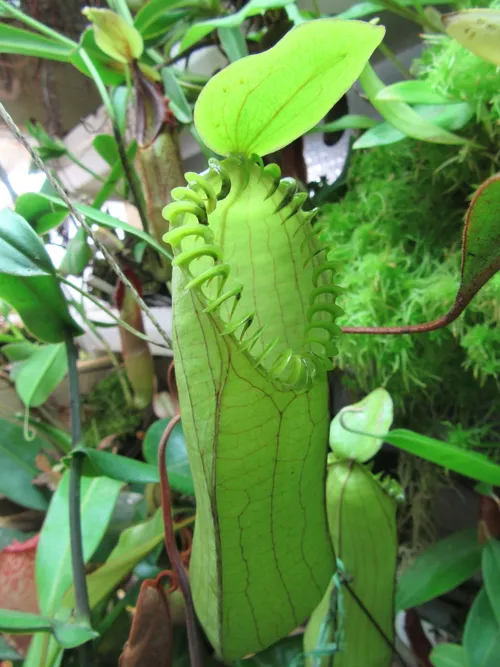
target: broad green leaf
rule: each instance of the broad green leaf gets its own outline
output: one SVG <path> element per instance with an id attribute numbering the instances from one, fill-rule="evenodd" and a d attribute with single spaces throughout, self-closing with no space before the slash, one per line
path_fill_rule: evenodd
<path id="1" fill-rule="evenodd" d="M 70 275 L 81 276 L 88 265 L 92 257 L 92 251 L 89 245 L 86 230 L 81 227 L 79 227 L 68 245 L 64 256 L 59 267 L 59 271 L 64 275 Z"/>
<path id="2" fill-rule="evenodd" d="M 177 119 L 181 122 L 186 124 L 192 122 L 193 116 L 191 108 L 181 87 L 174 73 L 171 68 L 162 68 L 161 73 L 163 85 L 166 95 L 169 99 L 169 105 Z"/>
<path id="3" fill-rule="evenodd" d="M 465 102 L 446 105 L 416 105 L 413 109 L 420 116 L 432 122 L 446 130 L 458 130 L 465 126 L 471 119 L 475 113 L 473 106 Z M 380 123 L 369 129 L 354 143 L 353 148 L 356 149 L 367 148 L 392 144 L 407 138 L 406 134 L 399 130 L 390 123 L 386 121 Z"/>
<path id="4" fill-rule="evenodd" d="M 106 563 L 87 577 L 87 583 L 91 608 L 93 609 L 105 599 L 145 556 L 160 544 L 163 540 L 163 527 L 161 509 L 158 509 L 154 516 L 146 522 L 135 525 L 123 531 L 117 545 L 110 555 Z M 74 589 L 72 588 L 64 597 L 62 605 L 68 614 L 74 606 Z"/>
<path id="5" fill-rule="evenodd" d="M 403 573 L 399 579 L 396 594 L 396 610 L 402 610 L 420 605 L 445 593 L 452 590 L 475 574 L 481 568 L 481 557 L 482 545 L 478 543 L 477 530 L 473 528 L 458 532 L 437 542 L 422 553 L 415 560 Z"/>
<path id="6" fill-rule="evenodd" d="M 69 472 L 65 472 L 51 502 L 40 536 L 36 558 L 36 577 L 39 605 L 42 613 L 53 616 L 58 608 L 61 598 L 71 585 L 72 579 L 70 542 L 69 537 L 69 513 L 68 504 L 69 482 Z M 106 477 L 90 478 L 82 477 L 81 484 L 82 535 L 85 562 L 89 561 L 100 542 L 109 521 L 122 484 Z"/>
<path id="7" fill-rule="evenodd" d="M 203 22 L 198 22 L 191 26 L 186 33 L 181 43 L 179 51 L 181 52 L 189 48 L 201 40 L 217 28 L 232 27 L 239 27 L 246 19 L 259 14 L 263 14 L 268 10 L 281 8 L 293 2 L 295 0 L 251 0 L 237 12 L 224 17 L 210 19 Z"/>
<path id="8" fill-rule="evenodd" d="M 167 446 L 166 455 L 166 464 L 170 486 L 174 490 L 189 495 L 194 496 L 194 488 L 192 475 L 187 455 L 185 442 L 181 422 L 174 427 Z M 153 423 L 147 431 L 143 443 L 143 453 L 145 460 L 152 465 L 157 466 L 158 450 L 161 437 L 170 419 L 162 419 Z"/>
<path id="9" fill-rule="evenodd" d="M 123 64 L 116 61 L 104 53 L 96 44 L 94 30 L 93 28 L 88 28 L 82 34 L 80 38 L 80 48 L 72 53 L 70 58 L 71 64 L 88 77 L 93 78 L 80 53 L 81 49 L 84 49 L 103 81 L 104 85 L 118 85 L 124 82 L 125 76 L 125 72 Z"/>
<path id="10" fill-rule="evenodd" d="M 15 382 L 16 390 L 23 403 L 28 407 L 36 407 L 44 403 L 66 375 L 67 369 L 67 359 L 65 346 L 63 343 L 42 346 L 24 362 L 22 367 L 16 375 Z"/>
<path id="11" fill-rule="evenodd" d="M 477 9 L 463 10 L 442 16 L 442 20 L 447 33 L 464 47 L 476 55 L 498 67 L 500 63 L 500 9 L 476 8 Z"/>
<path id="12" fill-rule="evenodd" d="M 15 207 L 16 212 L 24 218 L 33 228 L 37 234 L 42 235 L 54 228 L 59 226 L 67 217 L 68 213 L 65 207 L 53 202 L 48 202 L 44 195 L 37 193 L 26 193 L 19 196 L 16 202 Z"/>
<path id="13" fill-rule="evenodd" d="M 129 24 L 126 20 L 116 13 L 108 9 L 99 9 L 87 7 L 82 12 L 94 25 L 95 39 L 97 46 L 107 55 L 119 62 L 127 64 L 139 58 L 142 54 L 144 46 L 141 35 L 135 27 Z"/>
<path id="14" fill-rule="evenodd" d="M 341 459 L 351 459 L 362 463 L 367 461 L 375 455 L 383 444 L 383 440 L 351 432 L 345 429 L 343 424 L 357 431 L 364 431 L 370 433 L 383 433 L 389 429 L 393 420 L 393 404 L 390 394 L 383 388 L 378 388 L 372 392 L 361 401 L 340 411 L 331 422 L 329 441 L 330 447 L 336 456 Z"/>
<path id="15" fill-rule="evenodd" d="M 129 234 L 144 241 L 150 246 L 169 259 L 171 258 L 171 253 L 167 250 L 165 245 L 159 243 L 145 232 L 139 229 L 88 205 L 77 203 L 73 206 L 89 221 L 110 229 L 120 229 Z M 45 198 L 48 207 L 51 204 L 63 206 L 67 209 L 62 201 L 56 197 L 42 194 L 38 196 Z"/>
<path id="16" fill-rule="evenodd" d="M 248 50 L 245 39 L 239 26 L 233 27 L 220 27 L 217 31 L 220 43 L 230 62 L 234 62 L 248 55 Z"/>
<path id="17" fill-rule="evenodd" d="M 407 136 L 427 142 L 458 145 L 468 143 L 466 139 L 442 129 L 436 124 L 427 120 L 406 104 L 402 102 L 377 100 L 377 96 L 386 86 L 376 74 L 372 67 L 368 64 L 359 77 L 362 87 L 370 102 L 381 115 L 398 130 Z"/>
<path id="18" fill-rule="evenodd" d="M 324 123 L 317 125 L 307 132 L 308 134 L 317 133 L 323 133 L 339 131 L 350 129 L 368 129 L 377 125 L 377 121 L 374 119 L 368 116 L 353 114 L 347 114 L 339 119 L 328 123 Z"/>
<path id="19" fill-rule="evenodd" d="M 50 275 L 54 273 L 53 265 L 40 239 L 36 233 L 18 213 L 6 208 L 1 211 L 0 216 L 0 272 L 14 276 L 24 276 L 29 277 Z"/>
<path id="20" fill-rule="evenodd" d="M 500 624 L 500 541 L 491 537 L 483 548 L 482 563 L 482 569 L 484 585 L 494 614 L 498 623 Z"/>
<path id="21" fill-rule="evenodd" d="M 69 62 L 72 49 L 67 45 L 47 37 L 14 26 L 6 23 L 0 24 L 0 53 L 15 54 L 26 56 L 31 56 L 48 60 L 53 60 L 63 62 Z"/>
<path id="22" fill-rule="evenodd" d="M 441 441 L 403 429 L 395 429 L 384 436 L 384 441 L 402 450 L 425 459 L 442 467 L 475 480 L 500 486 L 500 465 L 493 462 L 484 455 L 474 451 L 465 450 Z"/>
<path id="23" fill-rule="evenodd" d="M 382 89 L 376 96 L 376 100 L 387 101 L 397 101 L 412 104 L 437 105 L 450 104 L 457 103 L 456 99 L 447 97 L 434 90 L 427 81 L 421 80 L 408 80 L 398 82 Z"/>
<path id="24" fill-rule="evenodd" d="M 432 664 L 436 667 L 469 667 L 469 665 L 464 647 L 456 644 L 438 644 L 433 649 L 430 657 Z"/>
<path id="25" fill-rule="evenodd" d="M 33 485 L 33 480 L 40 472 L 35 463 L 35 458 L 43 448 L 50 449 L 50 444 L 38 436 L 30 440 L 26 440 L 22 428 L 5 420 L 0 420 L 0 493 L 22 506 L 38 510 L 45 510 L 48 506 L 48 494 L 41 489 Z"/>
<path id="26" fill-rule="evenodd" d="M 71 437 L 68 433 L 56 427 L 49 425 L 38 418 L 30 417 L 27 420 L 30 427 L 43 438 L 47 440 L 54 445 L 61 451 L 67 453 L 72 449 Z M 14 419 L 21 424 L 25 423 L 25 415 L 14 415 Z"/>
<path id="27" fill-rule="evenodd" d="M 463 642 L 470 667 L 498 667 L 500 652 L 500 626 L 494 615 L 486 590 L 482 588 L 473 603 L 466 620 Z"/>
<path id="28" fill-rule="evenodd" d="M 11 362 L 17 362 L 26 360 L 39 349 L 39 346 L 28 341 L 11 343 L 2 346 L 1 351 L 4 356 Z"/>
<path id="29" fill-rule="evenodd" d="M 302 635 L 287 637 L 278 642 L 266 650 L 256 654 L 245 660 L 239 660 L 234 663 L 235 667 L 289 667 L 294 664 L 294 660 L 298 659 L 303 650 L 302 645 Z"/>
<path id="30" fill-rule="evenodd" d="M 120 158 L 116 141 L 113 136 L 106 134 L 100 134 L 94 138 L 92 143 L 94 148 L 101 157 L 112 167 Z"/>
<path id="31" fill-rule="evenodd" d="M 54 636 L 57 642 L 64 648 L 73 648 L 95 638 L 99 635 L 88 625 L 73 623 L 64 623 L 56 619 L 25 612 L 15 611 L 0 609 L 0 631 L 10 632 L 16 634 L 29 634 L 39 632 L 51 632 Z"/>
<path id="32" fill-rule="evenodd" d="M 123 456 L 90 448 L 81 447 L 77 451 L 78 455 L 85 454 L 86 460 L 84 467 L 84 474 L 89 475 L 104 475 L 113 479 L 127 482 L 146 483 L 153 483 L 159 481 L 158 467 Z"/>
<path id="33" fill-rule="evenodd" d="M 23 656 L 20 654 L 8 644 L 4 638 L 0 634 L 0 661 L 7 660 L 12 662 L 23 661 Z"/>
<path id="34" fill-rule="evenodd" d="M 195 107 L 195 124 L 202 139 L 208 147 L 222 155 L 237 153 L 265 155 L 283 147 L 315 126 L 357 79 L 370 56 L 382 39 L 385 31 L 383 27 L 362 22 L 321 19 L 296 26 L 270 50 L 234 62 L 211 79 L 202 91 Z"/>
<path id="35" fill-rule="evenodd" d="M 179 12 L 178 9 L 187 8 L 197 5 L 193 0 L 151 0 L 143 5 L 134 18 L 134 26 L 141 34 L 144 40 L 150 40 L 164 34 L 165 30 L 169 27 L 176 21 L 185 16 L 187 12 Z"/>

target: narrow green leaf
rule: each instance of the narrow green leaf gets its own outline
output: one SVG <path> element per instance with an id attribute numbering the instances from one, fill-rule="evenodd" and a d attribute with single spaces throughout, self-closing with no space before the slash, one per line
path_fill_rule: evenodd
<path id="1" fill-rule="evenodd" d="M 26 440 L 22 428 L 5 420 L 0 420 L 0 493 L 22 506 L 38 510 L 45 510 L 48 506 L 48 494 L 32 484 L 33 480 L 40 472 L 36 466 L 35 461 L 36 457 L 43 448 L 50 449 L 50 444 L 38 436 L 31 440 Z"/>
<path id="2" fill-rule="evenodd" d="M 36 233 L 19 214 L 7 208 L 0 211 L 0 272 L 14 276 L 24 276 L 28 277 L 54 274 L 54 267 L 40 239 Z"/>
<path id="3" fill-rule="evenodd" d="M 430 657 L 432 664 L 436 667 L 469 667 L 467 656 L 464 647 L 456 644 L 438 644 L 433 649 Z"/>
<path id="4" fill-rule="evenodd" d="M 39 604 L 41 612 L 50 616 L 54 615 L 65 592 L 71 585 L 72 580 L 68 501 L 69 485 L 69 472 L 65 472 L 53 497 L 41 532 L 36 558 L 36 578 Z M 83 477 L 81 483 L 82 534 L 85 562 L 89 561 L 100 542 L 108 524 L 121 487 L 121 483 L 104 477 L 92 478 Z"/>
<path id="5" fill-rule="evenodd" d="M 376 74 L 372 67 L 368 64 L 361 74 L 359 79 L 363 89 L 372 105 L 383 117 L 387 121 L 406 136 L 428 142 L 457 145 L 469 143 L 466 139 L 442 129 L 436 124 L 427 120 L 408 105 L 402 102 L 377 100 L 377 96 L 386 86 Z"/>
<path id="6" fill-rule="evenodd" d="M 94 148 L 101 157 L 112 167 L 120 158 L 116 141 L 113 136 L 106 134 L 100 134 L 95 137 L 92 143 Z"/>
<path id="7" fill-rule="evenodd" d="M 482 558 L 482 570 L 485 589 L 488 596 L 493 611 L 497 621 L 500 625 L 500 541 L 491 537 L 484 547 Z"/>
<path id="8" fill-rule="evenodd" d="M 500 652 L 500 626 L 494 615 L 486 590 L 483 588 L 476 597 L 468 615 L 465 626 L 463 643 L 470 667 L 498 667 Z"/>
<path id="9" fill-rule="evenodd" d="M 174 427 L 168 443 L 166 454 L 166 464 L 170 486 L 174 490 L 189 495 L 194 496 L 194 486 L 190 467 L 181 422 Z M 147 431 L 143 443 L 143 455 L 146 461 L 152 465 L 157 466 L 158 449 L 161 437 L 170 420 L 171 419 L 162 419 L 153 423 Z"/>
<path id="10" fill-rule="evenodd" d="M 481 557 L 482 545 L 478 543 L 477 530 L 473 528 L 458 532 L 437 542 L 417 557 L 413 563 L 404 571 L 398 582 L 396 597 L 396 610 L 402 610 L 420 605 L 441 595 L 455 588 L 475 574 L 481 568 Z"/>
<path id="11" fill-rule="evenodd" d="M 65 220 L 68 215 L 67 209 L 63 206 L 52 202 L 48 202 L 44 195 L 37 193 L 26 193 L 19 196 L 16 202 L 15 207 L 16 212 L 24 218 L 33 228 L 37 234 L 42 235 L 61 224 Z"/>
<path id="12" fill-rule="evenodd" d="M 318 133 L 324 133 L 340 131 L 351 129 L 368 129 L 377 125 L 377 121 L 374 119 L 368 116 L 353 114 L 347 114 L 339 119 L 328 123 L 324 123 L 317 125 L 310 130 L 309 130 L 307 134 Z"/>
<path id="13" fill-rule="evenodd" d="M 26 360 L 39 349 L 39 346 L 29 342 L 30 341 L 25 341 L 21 342 L 11 343 L 2 346 L 1 350 L 3 355 L 11 362 L 17 362 Z"/>
<path id="14" fill-rule="evenodd" d="M 425 459 L 431 462 L 475 480 L 500 486 L 500 465 L 495 464 L 482 454 L 473 451 L 465 450 L 441 441 L 403 429 L 396 429 L 385 435 L 384 440 L 395 447 Z"/>
<path id="15" fill-rule="evenodd" d="M 150 40 L 164 34 L 165 30 L 177 20 L 186 15 L 185 11 L 181 13 L 174 11 L 184 8 L 194 7 L 196 4 L 194 0 L 151 0 L 145 3 L 137 13 L 134 19 L 134 27 L 141 33 L 144 40 Z"/>
<path id="16" fill-rule="evenodd" d="M 202 22 L 198 22 L 191 26 L 186 33 L 181 43 L 179 51 L 181 52 L 189 48 L 201 40 L 217 28 L 232 27 L 239 27 L 248 18 L 259 14 L 263 14 L 268 10 L 281 8 L 295 1 L 293 0 L 251 0 L 237 12 L 225 17 L 212 19 Z"/>
<path id="17" fill-rule="evenodd" d="M 188 123 L 192 122 L 193 116 L 191 108 L 181 87 L 174 73 L 171 68 L 162 68 L 161 72 L 162 80 L 165 92 L 170 101 L 169 105 L 178 120 L 182 123 L 188 124 Z"/>
<path id="18" fill-rule="evenodd" d="M 76 647 L 92 639 L 96 638 L 99 635 L 88 625 L 73 623 L 63 623 L 55 619 L 30 613 L 0 609 L 0 630 L 15 634 L 29 634 L 39 632 L 51 632 L 61 646 L 68 649 Z"/>
<path id="19" fill-rule="evenodd" d="M 496 66 L 500 66 L 500 9 L 476 8 L 475 9 L 463 10 L 442 16 L 446 32 L 460 44 L 471 52 Z"/>
<path id="20" fill-rule="evenodd" d="M 437 105 L 454 104 L 457 100 L 443 95 L 433 89 L 427 81 L 421 80 L 408 80 L 398 82 L 389 86 L 384 87 L 376 96 L 376 100 L 387 101 L 397 101 L 412 104 Z"/>
<path id="21" fill-rule="evenodd" d="M 86 458 L 84 466 L 84 473 L 87 475 L 104 475 L 113 479 L 127 482 L 146 483 L 154 483 L 159 481 L 159 476 L 157 467 L 153 465 L 115 454 L 90 448 L 81 447 L 76 451 L 80 454 L 84 454 Z"/>
<path id="22" fill-rule="evenodd" d="M 368 433 L 383 433 L 389 429 L 393 420 L 393 404 L 390 394 L 383 388 L 378 388 L 365 397 L 362 401 L 341 410 L 331 422 L 329 441 L 330 447 L 336 456 L 341 459 L 351 459 L 362 463 L 367 461 L 375 455 L 383 444 L 383 439 L 377 439 L 371 436 L 364 436 L 345 429 L 344 424 L 356 431 L 364 431 Z"/>
<path id="23" fill-rule="evenodd" d="M 80 227 L 70 241 L 67 248 L 60 265 L 59 270 L 63 275 L 70 275 L 81 276 L 88 265 L 92 257 L 92 251 L 89 245 L 86 230 Z"/>
<path id="24" fill-rule="evenodd" d="M 248 48 L 244 37 L 239 26 L 233 27 L 221 27 L 217 29 L 218 36 L 223 49 L 230 62 L 234 62 L 248 55 Z"/>
<path id="25" fill-rule="evenodd" d="M 118 127 L 122 136 L 125 136 L 126 131 L 127 111 L 129 95 L 129 91 L 128 87 L 123 85 L 124 86 L 117 86 L 112 92 L 111 97 L 117 120 Z M 114 164 L 110 166 L 114 167 Z"/>
<path id="26" fill-rule="evenodd" d="M 71 52 L 71 48 L 67 45 L 36 33 L 25 30 L 6 23 L 0 24 L 0 53 L 15 54 L 34 57 L 62 62 L 69 62 Z"/>
<path id="27" fill-rule="evenodd" d="M 382 2 L 382 3 L 367 1 L 354 4 L 346 10 L 337 15 L 337 18 L 350 19 L 355 19 L 374 14 L 377 14 L 387 9 L 386 3 Z M 450 3 L 446 0 L 419 0 L 419 5 L 421 6 L 446 4 L 455 4 L 455 2 Z M 397 0 L 397 4 L 403 7 L 416 7 L 415 0 Z"/>
<path id="28" fill-rule="evenodd" d="M 5 639 L 0 635 L 0 661 L 5 660 L 15 662 L 24 660 L 22 655 L 21 655 L 7 643 Z"/>
<path id="29" fill-rule="evenodd" d="M 263 53 L 246 57 L 234 62 L 211 79 L 202 91 L 195 106 L 195 124 L 202 139 L 207 146 L 221 155 L 236 153 L 266 155 L 286 145 L 316 125 L 357 79 L 368 59 L 383 38 L 385 28 L 363 22 L 322 19 L 304 23 L 295 27 L 273 47 Z"/>
<path id="30" fill-rule="evenodd" d="M 16 376 L 15 382 L 16 390 L 24 404 L 28 407 L 36 407 L 44 403 L 63 379 L 67 371 L 67 361 L 65 345 L 62 343 L 42 346 L 26 360 Z"/>

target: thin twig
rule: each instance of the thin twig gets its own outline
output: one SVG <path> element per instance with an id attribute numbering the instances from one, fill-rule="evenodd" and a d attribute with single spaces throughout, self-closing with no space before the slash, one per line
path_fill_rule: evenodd
<path id="1" fill-rule="evenodd" d="M 201 644 L 198 632 L 196 618 L 189 579 L 183 564 L 176 544 L 171 509 L 171 494 L 165 462 L 166 446 L 174 428 L 180 420 L 180 416 L 178 412 L 170 421 L 162 436 L 158 451 L 158 461 L 161 489 L 163 518 L 166 550 L 181 591 L 185 600 L 186 610 L 186 623 L 191 667 L 203 667 L 203 661 L 201 651 Z"/>
<path id="2" fill-rule="evenodd" d="M 73 582 L 75 591 L 76 621 L 89 625 L 91 615 L 85 573 L 81 519 L 81 476 L 83 464 L 83 455 L 74 452 L 71 458 L 69 492 L 69 523 Z M 81 426 L 79 392 L 79 383 L 77 365 L 77 350 L 72 338 L 68 338 L 66 342 L 70 396 L 72 443 L 73 449 L 79 446 L 81 438 Z M 79 647 L 80 667 L 89 667 L 93 664 L 92 655 L 92 644 L 89 642 Z"/>
<path id="3" fill-rule="evenodd" d="M 75 207 L 58 180 L 50 172 L 46 167 L 40 158 L 30 145 L 1 102 L 0 104 L 0 115 L 21 145 L 26 149 L 37 166 L 45 175 L 50 184 L 64 202 L 73 217 L 86 231 L 96 246 L 102 253 L 116 274 L 120 279 L 130 290 L 139 306 L 146 314 L 149 318 L 166 344 L 169 349 L 173 347 L 170 339 L 136 289 L 123 272 L 110 252 L 96 237 L 91 227 Z"/>

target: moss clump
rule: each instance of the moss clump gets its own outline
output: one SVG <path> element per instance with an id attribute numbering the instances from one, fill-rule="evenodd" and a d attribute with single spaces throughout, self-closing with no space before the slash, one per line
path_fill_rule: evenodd
<path id="1" fill-rule="evenodd" d="M 134 440 L 137 429 L 141 426 L 144 414 L 143 410 L 136 409 L 126 403 L 118 374 L 114 372 L 105 378 L 84 398 L 83 405 L 84 439 L 86 446 L 95 447 L 108 435 L 117 434 L 122 440 L 128 436 L 133 436 Z"/>
<path id="2" fill-rule="evenodd" d="M 340 203 L 322 206 L 320 219 L 325 228 L 324 237 L 331 247 L 329 258 L 340 262 L 339 283 L 347 290 L 339 302 L 346 312 L 339 323 L 348 326 L 385 326 L 420 323 L 440 317 L 452 306 L 459 282 L 460 251 L 463 216 L 474 188 L 492 172 L 489 157 L 476 153 L 457 154 L 457 148 L 423 143 L 408 139 L 393 145 L 354 153 L 348 176 L 348 193 Z M 461 318 L 447 329 L 411 336 L 345 335 L 340 337 L 338 365 L 345 370 L 352 388 L 361 394 L 383 385 L 390 391 L 395 401 L 399 423 L 430 435 L 443 436 L 451 423 L 463 431 L 488 422 L 487 432 L 480 435 L 495 437 L 500 431 L 500 415 L 491 414 L 491 406 L 498 398 L 498 372 L 500 368 L 500 329 L 496 326 L 500 293 L 500 276 L 496 276 L 475 298 Z M 463 444 L 476 445 L 477 438 Z"/>

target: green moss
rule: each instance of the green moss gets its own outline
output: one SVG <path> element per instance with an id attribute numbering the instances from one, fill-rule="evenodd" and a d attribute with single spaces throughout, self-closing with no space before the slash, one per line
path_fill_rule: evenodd
<path id="1" fill-rule="evenodd" d="M 102 380 L 85 398 L 82 406 L 83 410 L 84 440 L 86 446 L 95 447 L 106 437 L 112 434 L 117 434 L 122 438 L 135 435 L 143 420 L 143 410 L 138 410 L 126 404 L 118 375 L 115 371 Z"/>
<path id="2" fill-rule="evenodd" d="M 492 172 L 489 157 L 468 152 L 457 155 L 457 148 L 406 140 L 393 145 L 355 153 L 348 176 L 348 193 L 340 203 L 322 206 L 320 218 L 325 227 L 324 236 L 331 246 L 330 258 L 341 263 L 339 282 L 347 290 L 339 302 L 346 312 L 339 323 L 348 326 L 375 326 L 411 324 L 432 320 L 446 313 L 453 303 L 459 281 L 461 238 L 464 212 L 474 188 Z M 496 326 L 500 293 L 500 276 L 496 276 L 475 298 L 461 318 L 447 329 L 412 336 L 346 335 L 340 337 L 338 365 L 347 372 L 347 381 L 359 395 L 384 385 L 391 393 L 396 405 L 398 423 L 428 434 L 443 436 L 449 421 L 462 429 L 472 428 L 481 421 L 498 395 L 497 379 L 500 368 L 500 329 Z M 488 422 L 491 436 L 500 431 L 500 417 L 491 415 Z"/>

